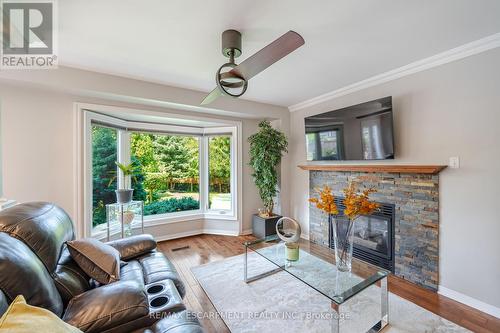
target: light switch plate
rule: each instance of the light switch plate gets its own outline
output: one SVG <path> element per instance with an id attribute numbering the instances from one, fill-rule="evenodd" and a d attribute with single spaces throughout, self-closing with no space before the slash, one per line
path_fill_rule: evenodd
<path id="1" fill-rule="evenodd" d="M 449 160 L 449 167 L 454 169 L 458 169 L 460 166 L 460 160 L 458 156 L 454 156 L 456 157 L 450 157 Z"/>

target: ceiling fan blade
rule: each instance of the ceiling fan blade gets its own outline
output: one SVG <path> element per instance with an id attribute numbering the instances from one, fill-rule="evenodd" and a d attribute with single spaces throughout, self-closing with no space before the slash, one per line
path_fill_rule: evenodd
<path id="1" fill-rule="evenodd" d="M 242 77 L 246 80 L 248 80 L 263 71 L 270 66 L 303 45 L 305 42 L 301 35 L 293 31 L 289 31 L 283 35 L 253 55 L 245 60 L 229 72 Z"/>
<path id="2" fill-rule="evenodd" d="M 219 89 L 220 88 L 216 88 L 210 92 L 203 100 L 200 104 L 201 105 L 206 105 L 211 103 L 221 96 L 222 94 Z"/>

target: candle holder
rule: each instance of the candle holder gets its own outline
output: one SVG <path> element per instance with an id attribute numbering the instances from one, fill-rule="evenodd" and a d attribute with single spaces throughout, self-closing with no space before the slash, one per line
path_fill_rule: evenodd
<path id="1" fill-rule="evenodd" d="M 297 243 L 285 243 L 286 260 L 288 268 L 294 262 L 298 261 L 299 259 L 299 244 Z"/>

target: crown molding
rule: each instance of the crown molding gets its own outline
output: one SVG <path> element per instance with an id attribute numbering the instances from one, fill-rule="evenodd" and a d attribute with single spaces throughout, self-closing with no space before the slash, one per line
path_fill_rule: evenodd
<path id="1" fill-rule="evenodd" d="M 460 46 L 424 59 L 412 63 L 349 85 L 339 89 L 329 92 L 299 103 L 292 105 L 288 107 L 289 111 L 294 112 L 309 107 L 374 86 L 410 75 L 452 62 L 458 60 L 490 50 L 495 48 L 500 47 L 500 32 L 486 37 Z"/>

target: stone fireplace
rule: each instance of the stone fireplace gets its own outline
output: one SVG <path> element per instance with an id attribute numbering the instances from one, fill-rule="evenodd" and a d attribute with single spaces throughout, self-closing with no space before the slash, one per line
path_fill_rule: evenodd
<path id="1" fill-rule="evenodd" d="M 439 179 L 437 174 L 417 173 L 369 173 L 370 177 L 363 177 L 368 173 L 352 171 L 310 171 L 310 195 L 314 195 L 314 189 L 327 185 L 331 187 L 340 205 L 343 190 L 347 185 L 350 179 L 359 178 L 362 185 L 375 188 L 377 192 L 372 195 L 372 200 L 381 203 L 381 210 L 369 217 L 364 217 L 356 222 L 354 255 L 361 259 L 391 270 L 395 275 L 432 290 L 437 290 L 439 281 L 438 276 L 439 255 L 438 251 L 439 213 Z M 311 204 L 309 213 L 310 232 L 309 237 L 312 242 L 332 247 L 332 236 L 327 217 Z"/>

